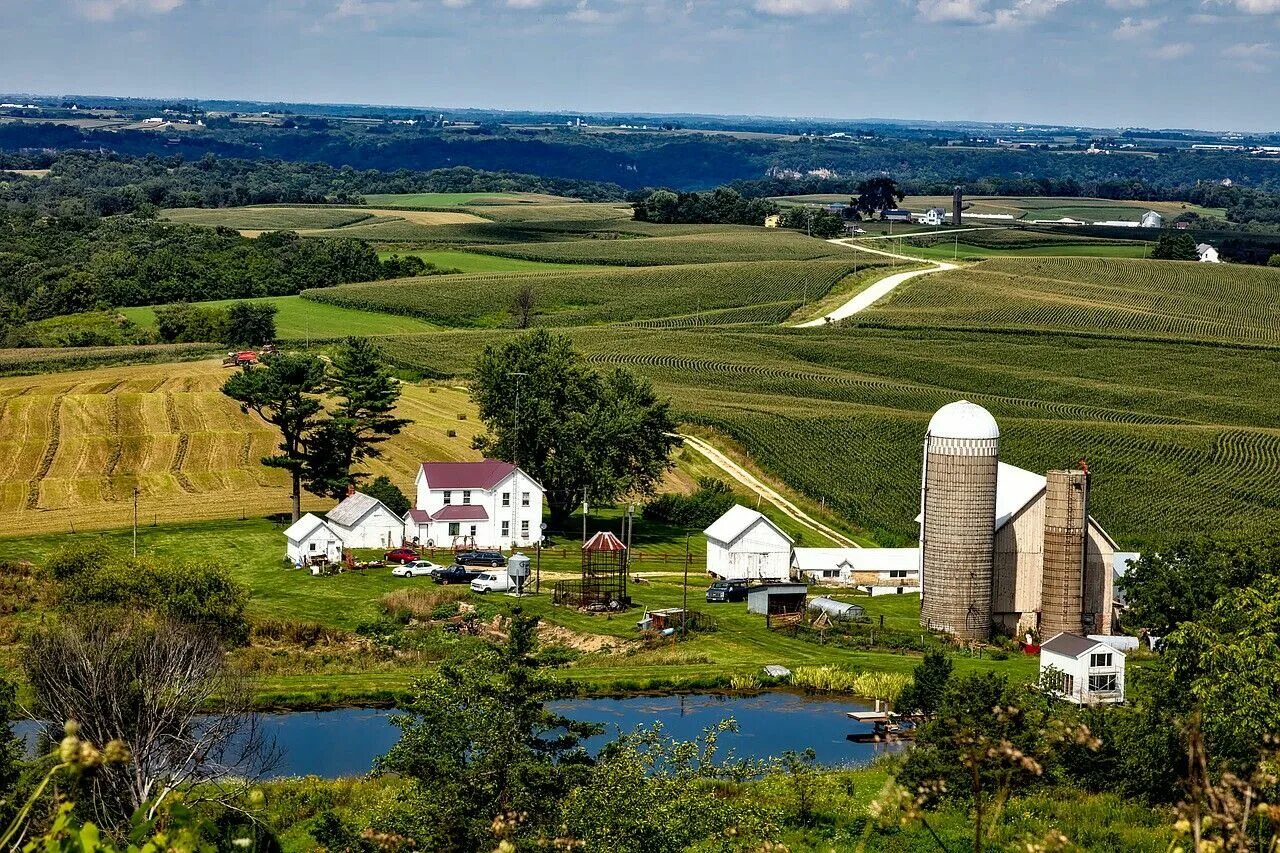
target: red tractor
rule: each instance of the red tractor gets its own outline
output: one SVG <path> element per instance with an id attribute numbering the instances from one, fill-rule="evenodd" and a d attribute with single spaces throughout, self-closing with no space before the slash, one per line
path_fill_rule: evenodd
<path id="1" fill-rule="evenodd" d="M 223 366 L 228 367 L 240 367 L 258 362 L 259 358 L 258 353 L 252 350 L 245 350 L 247 351 L 229 352 L 223 362 Z"/>

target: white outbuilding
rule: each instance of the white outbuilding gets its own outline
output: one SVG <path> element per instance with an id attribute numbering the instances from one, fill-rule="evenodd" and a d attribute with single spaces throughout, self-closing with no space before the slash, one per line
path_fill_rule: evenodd
<path id="1" fill-rule="evenodd" d="M 327 514 L 327 523 L 340 537 L 344 546 L 348 548 L 392 548 L 400 545 L 404 537 L 404 521 L 399 517 L 380 500 L 359 492 L 353 492 Z"/>
<path id="2" fill-rule="evenodd" d="M 1114 646 L 1095 639 L 1068 633 L 1059 633 L 1041 645 L 1040 658 L 1040 679 L 1062 699 L 1079 705 L 1112 704 L 1123 703 L 1125 692 L 1125 653 Z"/>
<path id="3" fill-rule="evenodd" d="M 898 594 L 919 592 L 919 548 L 795 548 L 793 554 L 793 567 L 799 579 L 826 585 L 855 586 L 872 595 Z"/>
<path id="4" fill-rule="evenodd" d="M 324 520 L 313 514 L 307 513 L 285 531 L 287 543 L 286 559 L 297 566 L 303 566 L 321 558 L 326 562 L 337 562 L 341 560 L 343 543 L 339 533 Z"/>
<path id="5" fill-rule="evenodd" d="M 777 525 L 758 511 L 736 504 L 704 531 L 707 539 L 707 573 L 718 578 L 736 580 L 785 580 L 789 578 L 794 540 Z"/>

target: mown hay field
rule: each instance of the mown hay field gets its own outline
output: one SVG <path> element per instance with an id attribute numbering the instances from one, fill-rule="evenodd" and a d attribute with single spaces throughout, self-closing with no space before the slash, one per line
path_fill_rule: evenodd
<path id="1" fill-rule="evenodd" d="M 478 247 L 474 250 L 514 258 L 551 262 L 638 266 L 746 261 L 801 260 L 847 255 L 847 250 L 793 231 L 777 229 L 758 229 L 748 232 L 731 232 L 624 239 L 594 239 Z"/>
<path id="2" fill-rule="evenodd" d="M 974 266 L 913 280 L 858 317 L 858 322 L 931 327 L 966 327 L 986 329 L 1059 329 L 1130 336 L 1280 344 L 1280 270 L 1251 266 L 1186 262 L 1083 258 L 1045 258 L 1041 259 L 993 259 Z"/>
<path id="3" fill-rule="evenodd" d="M 792 312 L 806 300 L 821 298 L 830 288 L 855 269 L 853 259 L 732 263 L 531 273 L 441 276 L 351 285 L 304 291 L 304 298 L 347 308 L 403 314 L 450 327 L 497 327 L 511 324 L 511 306 L 518 289 L 531 285 L 534 296 L 533 324 L 564 326 L 625 322 L 688 315 L 772 303 L 790 303 Z"/>
<path id="4" fill-rule="evenodd" d="M 274 305 L 277 310 L 275 317 L 277 336 L 280 340 L 297 341 L 338 338 L 348 336 L 373 336 L 430 332 L 434 326 L 418 319 L 401 315 L 352 310 L 295 296 L 283 296 L 241 300 L 216 300 L 194 304 L 204 307 L 223 308 L 240 301 Z M 155 328 L 157 306 L 141 306 L 120 309 L 120 313 L 142 327 Z"/>
<path id="5" fill-rule="evenodd" d="M 403 207 L 430 208 L 525 204 L 540 204 L 579 203 L 576 199 L 544 194 L 519 192 L 505 193 L 473 192 L 424 192 L 416 193 L 365 194 L 365 203 L 373 207 Z"/>
<path id="6" fill-rule="evenodd" d="M 931 413 L 946 403 L 966 397 L 988 407 L 1002 424 L 1002 459 L 1038 472 L 1087 460 L 1096 478 L 1090 509 L 1123 546 L 1141 548 L 1178 536 L 1222 530 L 1257 531 L 1280 524 L 1280 431 L 1275 423 L 1280 390 L 1280 351 L 1045 335 L 882 329 L 612 329 L 572 330 L 576 345 L 598 366 L 625 365 L 653 381 L 684 419 L 716 428 L 736 439 L 768 471 L 868 532 L 881 544 L 908 543 L 916 537 L 921 442 Z M 453 332 L 388 341 L 383 350 L 401 365 L 443 373 L 465 373 L 484 344 L 503 341 L 515 332 Z"/>
<path id="7" fill-rule="evenodd" d="M 262 515 L 289 510 L 287 475 L 262 465 L 259 459 L 274 452 L 276 433 L 254 415 L 245 413 L 218 389 L 230 372 L 214 359 L 190 363 L 120 367 L 0 379 L 0 528 L 6 531 L 53 532 L 120 526 L 131 523 L 133 488 L 138 487 L 140 524 Z M 446 386 L 405 385 L 398 413 L 415 421 L 404 433 L 386 444 L 386 456 L 369 464 L 370 472 L 389 475 L 401 488 L 411 489 L 418 462 L 424 459 L 475 459 L 470 441 L 480 428 L 465 391 Z M 327 509 L 331 502 L 311 497 L 305 500 L 309 508 Z"/>
<path id="8" fill-rule="evenodd" d="M 233 208 L 180 208 L 163 211 L 167 220 L 186 224 L 227 227 L 255 235 L 266 231 L 291 230 L 309 236 L 356 236 L 377 228 L 406 233 L 411 232 L 419 238 L 428 237 L 433 226 L 474 224 L 486 222 L 482 218 L 463 211 L 405 210 L 353 207 L 271 205 Z"/>

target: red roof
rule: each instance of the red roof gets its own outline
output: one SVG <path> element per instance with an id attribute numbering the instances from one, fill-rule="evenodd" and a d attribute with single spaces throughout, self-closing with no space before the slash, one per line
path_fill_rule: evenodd
<path id="1" fill-rule="evenodd" d="M 599 552 L 603 551 L 612 552 L 626 550 L 625 546 L 615 535 L 610 532 L 599 532 L 594 535 L 584 544 L 583 551 Z"/>
<path id="2" fill-rule="evenodd" d="M 429 522 L 433 519 L 428 511 L 414 508 L 407 511 L 407 515 L 411 521 L 419 524 Z"/>
<path id="3" fill-rule="evenodd" d="M 492 489 L 512 472 L 515 466 L 510 463 L 498 460 L 486 459 L 479 462 L 423 462 L 421 468 L 430 489 Z"/>
<path id="4" fill-rule="evenodd" d="M 431 519 L 435 521 L 479 521 L 488 520 L 487 512 L 484 507 L 477 505 L 454 504 L 443 507 Z"/>

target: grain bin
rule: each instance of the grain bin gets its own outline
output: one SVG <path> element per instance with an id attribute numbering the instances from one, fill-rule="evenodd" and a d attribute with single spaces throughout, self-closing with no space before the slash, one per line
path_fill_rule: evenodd
<path id="1" fill-rule="evenodd" d="M 1042 637 L 1051 637 L 1058 633 L 1082 633 L 1083 595 L 1086 554 L 1089 476 L 1086 470 L 1048 471 L 1046 479 L 1043 561 L 1042 602 L 1040 633 Z"/>
<path id="2" fill-rule="evenodd" d="M 990 635 L 995 513 L 998 464 L 999 429 L 992 415 L 979 405 L 963 400 L 943 406 L 931 419 L 925 442 L 922 488 L 921 549 L 921 626 L 967 639 L 987 639 Z"/>

